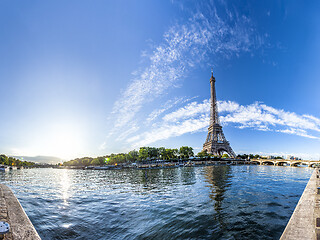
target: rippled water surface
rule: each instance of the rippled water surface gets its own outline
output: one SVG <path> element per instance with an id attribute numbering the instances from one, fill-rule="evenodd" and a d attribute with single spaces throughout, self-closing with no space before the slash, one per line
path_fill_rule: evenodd
<path id="1" fill-rule="evenodd" d="M 191 167 L 168 169 L 146 170 L 111 170 L 107 171 L 55 169 L 26 169 L 0 173 L 1 182 L 10 186 L 18 198 L 42 239 L 278 239 L 285 227 L 312 173 L 312 169 L 304 168 L 265 166 L 211 166 L 209 167 Z"/>

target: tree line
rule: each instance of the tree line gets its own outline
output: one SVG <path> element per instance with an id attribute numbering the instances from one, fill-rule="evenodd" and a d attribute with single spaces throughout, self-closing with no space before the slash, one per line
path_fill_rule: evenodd
<path id="1" fill-rule="evenodd" d="M 102 156 L 94 158 L 89 157 L 77 158 L 63 163 L 64 166 L 78 166 L 105 165 L 109 165 L 138 162 L 149 160 L 153 160 L 157 159 L 164 160 L 170 160 L 187 159 L 194 156 L 193 147 L 183 146 L 178 149 L 174 148 L 175 149 L 160 147 L 161 148 L 151 147 L 142 147 L 138 150 L 133 150 L 127 153 L 123 153 L 113 154 Z"/>
<path id="2" fill-rule="evenodd" d="M 183 146 L 178 149 L 176 148 L 170 149 L 172 148 L 156 147 L 142 147 L 138 150 L 133 150 L 127 153 L 119 153 L 115 154 L 113 153 L 109 155 L 101 156 L 95 158 L 89 157 L 77 158 L 63 163 L 64 166 L 78 166 L 111 165 L 128 163 L 141 162 L 151 160 L 171 160 L 188 159 L 194 156 L 193 147 Z M 201 151 L 195 156 L 202 158 L 206 158 L 215 157 L 216 159 L 225 158 L 229 158 L 229 155 L 225 153 L 221 156 L 214 155 L 212 154 L 208 154 L 207 151 Z M 261 159 L 266 158 L 257 154 L 244 154 L 240 155 L 237 155 L 237 159 Z M 275 157 L 275 159 L 281 159 L 281 157 Z"/>
<path id="3" fill-rule="evenodd" d="M 207 150 L 203 150 L 200 152 L 195 156 L 202 158 L 208 158 L 210 157 L 221 158 L 219 157 L 224 158 L 229 158 L 229 155 L 226 153 L 225 153 L 221 156 L 215 155 L 207 152 Z"/>
<path id="4" fill-rule="evenodd" d="M 17 159 L 13 157 L 9 157 L 3 154 L 1 155 L 0 156 L 0 164 L 10 166 L 32 166 L 36 164 L 33 162 L 25 161 L 18 159 Z"/>
<path id="5" fill-rule="evenodd" d="M 77 158 L 63 163 L 64 166 L 81 166 L 98 165 L 104 165 L 106 160 L 107 156 L 100 156 L 95 158 L 89 157 Z"/>

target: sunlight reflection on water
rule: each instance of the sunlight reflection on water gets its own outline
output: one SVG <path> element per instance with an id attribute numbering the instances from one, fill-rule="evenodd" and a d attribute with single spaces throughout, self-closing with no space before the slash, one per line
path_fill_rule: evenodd
<path id="1" fill-rule="evenodd" d="M 67 205 L 68 203 L 69 194 L 70 182 L 68 171 L 67 169 L 61 169 L 62 173 L 60 176 L 60 180 L 62 193 L 62 197 L 64 205 Z"/>

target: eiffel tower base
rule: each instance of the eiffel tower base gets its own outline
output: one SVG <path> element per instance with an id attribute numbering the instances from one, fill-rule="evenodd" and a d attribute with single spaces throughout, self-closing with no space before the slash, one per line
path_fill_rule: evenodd
<path id="1" fill-rule="evenodd" d="M 236 156 L 229 144 L 230 143 L 213 143 L 215 144 L 209 143 L 205 143 L 203 146 L 203 151 L 207 151 L 207 153 L 219 156 L 223 156 L 221 155 L 225 152 L 232 158 L 236 158 Z"/>
<path id="2" fill-rule="evenodd" d="M 208 135 L 206 141 L 203 145 L 203 151 L 207 151 L 207 153 L 215 155 L 220 156 L 225 152 L 232 158 L 236 158 L 236 156 L 229 143 L 226 139 L 222 130 L 222 126 L 219 124 L 214 124 L 208 127 Z"/>

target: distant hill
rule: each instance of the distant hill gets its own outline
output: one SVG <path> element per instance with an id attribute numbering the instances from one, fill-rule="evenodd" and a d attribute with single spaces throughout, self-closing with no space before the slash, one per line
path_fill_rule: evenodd
<path id="1" fill-rule="evenodd" d="M 22 160 L 29 161 L 37 163 L 41 163 L 56 164 L 63 161 L 62 160 L 62 159 L 57 157 L 49 156 L 36 156 L 32 157 L 28 156 L 11 156 L 13 157 Z"/>

